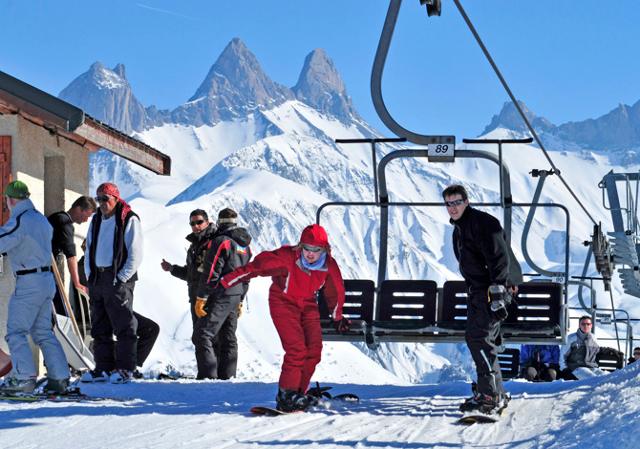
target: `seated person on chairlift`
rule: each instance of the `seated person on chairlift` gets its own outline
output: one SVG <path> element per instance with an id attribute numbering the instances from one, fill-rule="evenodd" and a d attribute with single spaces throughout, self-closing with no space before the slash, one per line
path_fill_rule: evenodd
<path id="1" fill-rule="evenodd" d="M 559 370 L 559 364 L 560 350 L 558 345 L 532 345 L 526 344 L 521 346 L 520 351 L 520 377 L 527 379 L 529 381 L 556 381 Z"/>
<path id="2" fill-rule="evenodd" d="M 579 318 L 579 328 L 576 332 L 569 335 L 567 339 L 567 344 L 562 347 L 560 361 L 561 377 L 567 380 L 575 380 L 596 375 L 605 374 L 598 367 L 596 359 L 600 348 L 596 337 L 592 332 L 593 322 L 591 316 L 586 315 Z"/>
<path id="3" fill-rule="evenodd" d="M 639 360 L 640 360 L 640 347 L 636 347 L 633 349 L 633 353 L 631 357 L 629 358 L 628 363 L 629 364 L 633 363 Z"/>

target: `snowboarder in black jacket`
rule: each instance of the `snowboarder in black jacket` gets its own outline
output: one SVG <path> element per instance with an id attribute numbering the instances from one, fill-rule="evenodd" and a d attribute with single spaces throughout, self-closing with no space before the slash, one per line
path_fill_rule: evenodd
<path id="1" fill-rule="evenodd" d="M 198 370 L 197 379 L 227 379 L 235 376 L 237 364 L 237 340 L 235 335 L 240 305 L 248 289 L 248 283 L 239 283 L 233 287 L 225 289 L 218 284 L 221 277 L 248 263 L 251 257 L 250 244 L 251 238 L 246 229 L 237 226 L 237 213 L 231 209 L 227 208 L 220 211 L 218 218 L 218 229 L 209 247 L 205 258 L 204 269 L 199 284 L 195 307 L 195 312 L 198 318 L 195 324 L 192 339 L 196 349 L 196 358 Z M 214 351 L 217 343 L 219 352 Z"/>
<path id="2" fill-rule="evenodd" d="M 204 271 L 205 259 L 208 249 L 217 229 L 215 223 L 210 222 L 208 215 L 203 209 L 196 209 L 191 212 L 189 219 L 189 223 L 192 231 L 185 239 L 191 243 L 187 251 L 186 264 L 182 265 L 171 264 L 163 259 L 161 263 L 161 267 L 164 271 L 168 271 L 172 275 L 187 282 L 192 322 L 194 325 L 198 318 L 195 312 L 195 304 L 198 293 L 198 289 L 200 280 Z"/>
<path id="3" fill-rule="evenodd" d="M 453 249 L 459 264 L 459 269 L 468 287 L 467 320 L 465 339 L 475 364 L 477 375 L 477 388 L 472 397 L 466 400 L 460 409 L 464 411 L 477 411 L 488 413 L 495 408 L 506 405 L 507 398 L 502 382 L 497 354 L 499 345 L 501 321 L 506 317 L 506 306 L 511 294 L 517 293 L 517 285 L 523 281 L 520 267 L 508 244 L 503 230 L 498 220 L 489 214 L 470 207 L 466 190 L 461 185 L 453 185 L 442 191 L 445 205 L 455 228 L 453 232 Z M 492 306 L 491 299 L 496 301 Z"/>

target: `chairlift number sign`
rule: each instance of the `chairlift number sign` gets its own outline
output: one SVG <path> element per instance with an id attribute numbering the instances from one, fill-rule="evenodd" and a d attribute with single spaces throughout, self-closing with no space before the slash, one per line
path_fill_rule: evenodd
<path id="1" fill-rule="evenodd" d="M 455 143 L 455 139 L 450 143 L 440 143 L 428 144 L 427 148 L 428 152 L 428 160 L 432 162 L 454 162 Z"/>

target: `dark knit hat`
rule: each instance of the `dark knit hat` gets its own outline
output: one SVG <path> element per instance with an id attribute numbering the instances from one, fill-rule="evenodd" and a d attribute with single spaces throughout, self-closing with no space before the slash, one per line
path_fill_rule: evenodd
<path id="1" fill-rule="evenodd" d="M 220 211 L 218 215 L 218 219 L 217 221 L 218 225 L 225 224 L 233 224 L 237 223 L 237 219 L 238 215 L 234 210 L 229 208 L 225 208 Z"/>

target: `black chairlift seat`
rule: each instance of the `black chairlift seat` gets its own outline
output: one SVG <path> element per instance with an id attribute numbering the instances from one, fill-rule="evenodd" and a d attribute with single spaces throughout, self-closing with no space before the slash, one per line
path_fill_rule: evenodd
<path id="1" fill-rule="evenodd" d="M 375 299 L 375 284 L 369 280 L 345 280 L 346 299 L 343 314 L 352 321 L 351 330 L 344 334 L 337 333 L 333 327 L 328 310 L 322 297 L 319 301 L 324 339 L 330 341 L 366 342 L 373 349 L 379 342 L 464 342 L 467 314 L 467 288 L 464 281 L 446 281 L 441 290 L 433 280 L 384 280 Z M 518 296 L 509 307 L 509 315 L 502 325 L 502 334 L 505 342 L 516 344 L 561 344 L 563 339 L 562 324 L 567 316 L 563 300 L 563 284 L 547 282 L 527 282 L 519 286 Z"/>
<path id="2" fill-rule="evenodd" d="M 613 348 L 605 347 L 600 347 L 599 351 L 596 357 L 596 362 L 601 370 L 611 372 L 623 368 L 624 364 L 624 353 Z"/>
<path id="3" fill-rule="evenodd" d="M 342 334 L 338 333 L 333 326 L 333 321 L 321 289 L 318 301 L 320 312 L 323 340 L 328 341 L 359 341 L 364 342 L 368 326 L 373 320 L 373 313 L 375 289 L 374 281 L 368 280 L 349 279 L 344 281 L 345 291 L 345 303 L 343 307 L 343 316 L 351 320 L 351 328 L 349 332 Z"/>
<path id="4" fill-rule="evenodd" d="M 547 282 L 528 282 L 520 285 L 517 297 L 511 304 L 509 308 L 509 315 L 502 325 L 503 338 L 509 341 L 516 340 L 520 342 L 533 342 L 542 339 L 555 341 L 560 344 L 562 337 L 562 330 L 561 326 L 565 311 L 563 307 L 563 284 Z"/>
<path id="5" fill-rule="evenodd" d="M 520 367 L 519 362 L 520 350 L 516 348 L 505 348 L 502 352 L 498 353 L 498 358 L 502 379 L 506 380 L 518 377 Z"/>
<path id="6" fill-rule="evenodd" d="M 403 341 L 428 334 L 434 333 L 436 321 L 437 285 L 434 281 L 426 280 L 384 280 L 379 291 L 377 312 L 371 327 L 371 331 L 376 339 L 387 341 Z"/>

